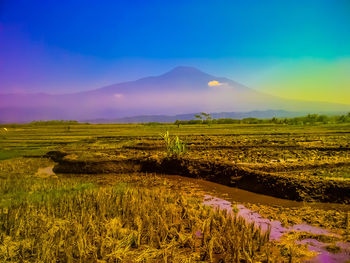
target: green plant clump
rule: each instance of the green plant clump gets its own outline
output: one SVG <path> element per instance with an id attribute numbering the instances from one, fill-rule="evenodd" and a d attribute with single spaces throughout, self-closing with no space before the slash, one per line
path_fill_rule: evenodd
<path id="1" fill-rule="evenodd" d="M 167 130 L 164 134 L 160 134 L 163 139 L 165 143 L 167 150 L 168 155 L 173 156 L 178 156 L 186 152 L 186 146 L 184 142 L 180 140 L 178 136 L 176 136 L 172 138 L 171 137 L 168 131 Z"/>

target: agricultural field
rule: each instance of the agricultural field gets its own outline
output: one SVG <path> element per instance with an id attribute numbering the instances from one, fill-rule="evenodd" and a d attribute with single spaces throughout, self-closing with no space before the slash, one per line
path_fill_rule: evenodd
<path id="1" fill-rule="evenodd" d="M 58 125 L 41 123 L 33 125 L 1 125 L 0 144 L 0 262 L 347 262 L 350 257 L 350 124 L 299 125 L 265 124 L 217 124 L 211 125 L 133 124 L 90 124 L 62 123 Z"/>

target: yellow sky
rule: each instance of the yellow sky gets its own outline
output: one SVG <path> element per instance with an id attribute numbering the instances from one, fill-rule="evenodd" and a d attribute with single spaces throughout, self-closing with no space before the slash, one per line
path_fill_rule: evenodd
<path id="1" fill-rule="evenodd" d="M 295 99 L 332 102 L 348 104 L 350 105 L 350 58 L 346 58 L 328 61 L 313 59 L 291 60 L 281 63 L 265 70 L 260 76 L 260 80 L 256 82 L 256 87 L 265 92 L 278 96 L 286 98 Z"/>

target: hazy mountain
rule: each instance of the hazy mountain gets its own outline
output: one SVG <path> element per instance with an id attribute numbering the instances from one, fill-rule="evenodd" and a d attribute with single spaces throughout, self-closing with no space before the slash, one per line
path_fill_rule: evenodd
<path id="1" fill-rule="evenodd" d="M 66 119 L 82 120 L 95 119 L 118 119 L 131 116 L 150 115 L 170 115 L 185 114 L 193 112 L 236 112 L 263 111 L 271 109 L 281 109 L 286 111 L 301 112 L 338 111 L 350 111 L 350 105 L 319 102 L 307 102 L 282 99 L 256 91 L 229 79 L 210 75 L 192 67 L 178 67 L 162 75 L 143 78 L 138 80 L 116 84 L 89 91 L 70 94 L 52 95 L 42 93 L 32 94 L 6 94 L 0 95 L 0 122 L 25 122 L 35 120 Z"/>

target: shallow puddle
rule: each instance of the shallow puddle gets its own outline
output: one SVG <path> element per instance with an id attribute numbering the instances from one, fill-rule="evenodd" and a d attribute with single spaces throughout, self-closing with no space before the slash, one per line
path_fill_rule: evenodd
<path id="1" fill-rule="evenodd" d="M 278 241 L 286 234 L 293 231 L 298 232 L 305 232 L 316 235 L 324 235 L 338 237 L 340 236 L 325 229 L 305 224 L 299 224 L 288 227 L 283 227 L 280 221 L 274 220 L 274 221 L 261 217 L 258 213 L 251 210 L 240 204 L 237 205 L 238 210 L 236 214 L 250 223 L 254 223 L 258 227 L 264 232 L 270 230 L 270 241 Z M 310 239 L 304 239 L 300 241 L 295 241 L 296 243 L 303 244 L 308 244 L 309 250 L 317 252 L 319 254 L 314 258 L 306 262 L 339 263 L 344 263 L 350 260 L 350 243 L 338 242 L 336 244 L 341 250 L 339 253 L 332 253 L 327 251 L 326 247 L 332 244 L 318 241 L 319 240 L 308 238 Z M 208 195 L 205 194 L 203 204 L 220 209 L 225 210 L 230 214 L 234 214 L 232 203 L 226 200 Z"/>
<path id="2" fill-rule="evenodd" d="M 306 206 L 318 209 L 329 210 L 333 209 L 341 211 L 350 211 L 350 206 L 348 205 L 329 203 L 307 203 L 277 198 L 223 185 L 199 179 L 190 178 L 173 175 L 166 175 L 165 177 L 170 180 L 174 180 L 181 184 L 191 183 L 194 189 L 205 192 L 203 204 L 225 210 L 232 215 L 234 213 L 231 203 L 239 203 L 235 206 L 238 208 L 237 215 L 242 217 L 248 222 L 253 223 L 263 231 L 270 230 L 270 241 L 277 241 L 281 239 L 283 235 L 293 231 L 298 232 L 305 232 L 316 235 L 325 235 L 339 237 L 339 235 L 326 229 L 305 224 L 298 224 L 288 227 L 283 227 L 280 221 L 263 218 L 260 214 L 245 207 L 242 203 L 249 203 L 273 206 L 280 206 L 290 208 L 299 207 L 301 208 Z M 306 262 L 319 263 L 344 263 L 350 260 L 350 243 L 338 242 L 335 244 L 341 248 L 340 253 L 331 253 L 325 248 L 331 243 L 325 243 L 312 239 L 304 239 L 295 243 L 308 244 L 309 250 L 317 252 L 318 256 Z"/>
<path id="3" fill-rule="evenodd" d="M 264 218 L 259 214 L 247 208 L 241 204 L 237 204 L 236 206 L 238 209 L 237 215 L 245 219 L 248 223 L 254 223 L 258 227 L 260 227 L 265 233 L 269 228 L 271 232 L 270 236 L 270 240 L 279 240 L 282 236 L 284 234 L 291 231 L 307 232 L 312 234 L 321 235 L 327 235 L 338 236 L 338 235 L 327 230 L 317 227 L 305 224 L 299 224 L 288 227 L 283 227 L 280 221 L 274 220 L 274 221 Z M 208 195 L 205 194 L 203 204 L 207 205 L 224 210 L 233 215 L 232 203 L 226 200 Z"/>
<path id="4" fill-rule="evenodd" d="M 239 203 L 247 203 L 264 205 L 285 207 L 289 208 L 300 207 L 305 207 L 305 206 L 317 209 L 328 210 L 350 211 L 350 205 L 331 203 L 307 202 L 302 202 L 278 198 L 266 195 L 251 192 L 237 188 L 227 186 L 204 180 L 186 177 L 175 175 L 159 175 L 173 181 L 178 181 L 176 182 L 180 184 L 191 183 L 196 188 L 213 196 L 227 200 Z"/>
<path id="5" fill-rule="evenodd" d="M 46 167 L 42 168 L 39 168 L 36 174 L 35 175 L 35 176 L 44 178 L 47 177 L 56 177 L 56 175 L 53 170 L 54 166 L 53 165 L 51 166 Z"/>
<path id="6" fill-rule="evenodd" d="M 341 248 L 341 252 L 337 253 L 332 253 L 328 251 L 327 251 L 326 247 L 328 244 L 323 243 L 314 239 L 305 239 L 301 241 L 297 241 L 297 243 L 304 244 L 308 244 L 308 246 L 309 250 L 317 252 L 318 254 L 316 257 L 306 262 L 315 263 L 327 263 L 325 262 L 334 263 L 344 263 L 349 262 L 350 258 L 350 244 L 348 243 L 338 242 L 335 244 Z"/>

